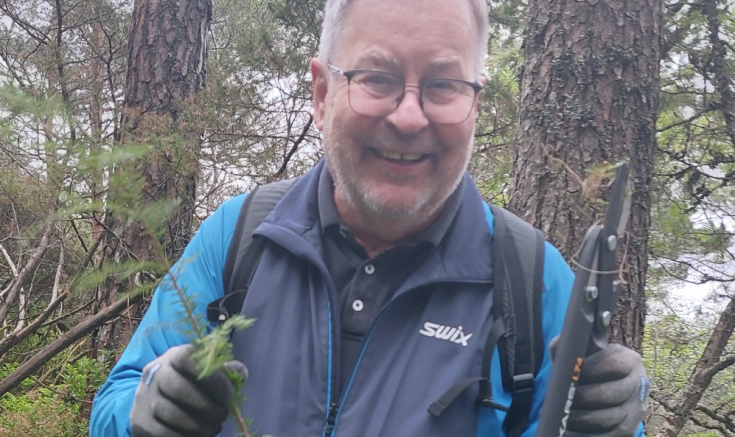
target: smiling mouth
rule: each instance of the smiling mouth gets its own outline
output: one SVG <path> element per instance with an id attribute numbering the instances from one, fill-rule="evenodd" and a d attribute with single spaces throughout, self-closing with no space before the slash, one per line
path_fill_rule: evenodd
<path id="1" fill-rule="evenodd" d="M 378 157 L 395 163 L 406 164 L 414 164 L 419 162 L 423 160 L 428 157 L 428 154 L 403 154 L 379 150 L 377 149 L 371 149 L 374 155 Z"/>

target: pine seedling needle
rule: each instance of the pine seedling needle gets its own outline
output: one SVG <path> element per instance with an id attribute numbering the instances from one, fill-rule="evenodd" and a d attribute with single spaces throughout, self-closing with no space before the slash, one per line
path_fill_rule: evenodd
<path id="1" fill-rule="evenodd" d="M 219 370 L 224 370 L 236 388 L 236 394 L 229 408 L 235 417 L 243 437 L 251 437 L 246 421 L 241 412 L 240 407 L 245 398 L 237 395 L 242 388 L 244 382 L 239 374 L 228 373 L 224 368 L 224 363 L 234 359 L 231 342 L 229 340 L 230 334 L 235 330 L 242 330 L 252 326 L 255 320 L 246 318 L 239 315 L 233 316 L 207 334 L 202 322 L 194 313 L 190 296 L 186 296 L 178 284 L 174 274 L 169 269 L 167 274 L 176 293 L 184 308 L 185 315 L 184 319 L 190 323 L 193 329 L 194 335 L 192 342 L 196 349 L 192 356 L 200 369 L 200 378 L 204 378 Z"/>

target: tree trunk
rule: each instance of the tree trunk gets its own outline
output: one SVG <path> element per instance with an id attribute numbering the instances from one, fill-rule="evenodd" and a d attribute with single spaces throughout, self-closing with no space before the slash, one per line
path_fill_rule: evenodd
<path id="1" fill-rule="evenodd" d="M 181 115 L 193 101 L 197 93 L 204 87 L 206 79 L 207 39 L 212 13 L 212 0 L 135 0 L 131 31 L 128 42 L 128 61 L 124 107 L 124 128 L 123 141 L 150 142 L 152 149 L 142 166 L 145 183 L 143 192 L 150 201 L 169 199 L 179 201 L 178 206 L 167 222 L 162 242 L 167 256 L 179 257 L 190 238 L 195 201 L 201 131 L 191 130 Z M 150 248 L 140 234 L 141 229 L 134 229 L 126 235 L 126 246 L 140 259 L 151 258 Z"/>
<path id="2" fill-rule="evenodd" d="M 115 230 L 115 234 L 109 233 L 106 245 L 106 262 L 122 263 L 131 259 L 143 262 L 164 256 L 169 259 L 178 258 L 191 237 L 197 181 L 201 131 L 188 113 L 195 104 L 196 95 L 204 87 L 206 79 L 207 39 L 212 13 L 211 0 L 135 0 L 131 29 L 128 40 L 128 56 L 121 142 L 145 145 L 150 149 L 144 158 L 114 169 L 117 174 L 134 172 L 143 178 L 140 193 L 129 194 L 130 186 L 119 186 L 111 190 L 111 202 L 124 205 L 123 211 L 106 216 L 107 226 Z M 120 319 L 120 325 L 104 327 L 98 335 L 100 343 L 94 346 L 115 350 L 127 343 L 132 332 L 131 321 L 140 308 L 134 304 Z M 176 203 L 170 215 L 162 223 L 148 224 L 135 215 L 144 208 L 162 200 Z M 114 302 L 119 294 L 142 282 L 138 274 L 130 280 L 122 281 L 110 280 L 105 291 L 107 302 Z"/>
<path id="3" fill-rule="evenodd" d="M 651 198 L 649 193 L 652 177 L 659 84 L 660 39 L 663 19 L 663 0 L 586 0 L 537 0 L 530 3 L 525 40 L 523 71 L 521 81 L 520 112 L 509 208 L 543 231 L 569 261 L 578 249 L 588 227 L 604 213 L 607 181 L 603 174 L 607 163 L 629 161 L 634 185 L 633 205 L 628 226 L 627 254 L 624 267 L 628 288 L 622 291 L 617 320 L 613 328 L 613 338 L 640 352 L 645 314 L 645 287 Z"/>
<path id="4" fill-rule="evenodd" d="M 102 22 L 97 21 L 92 24 L 93 28 L 91 42 L 90 59 L 91 93 L 89 97 L 91 130 L 92 142 L 89 149 L 98 151 L 103 141 L 103 127 L 104 111 L 103 107 L 104 77 L 104 64 L 103 55 L 105 48 L 105 36 Z M 96 203 L 103 200 L 102 192 L 104 185 L 102 171 L 90 170 L 90 185 L 92 201 Z M 102 234 L 103 229 L 98 222 L 91 222 L 91 239 L 96 240 Z M 101 14 L 99 5 L 95 4 L 92 7 L 93 15 L 99 18 Z"/>

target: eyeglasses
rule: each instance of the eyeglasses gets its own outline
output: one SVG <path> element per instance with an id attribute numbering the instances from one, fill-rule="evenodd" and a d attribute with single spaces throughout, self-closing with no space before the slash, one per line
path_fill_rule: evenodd
<path id="1" fill-rule="evenodd" d="M 407 85 L 402 77 L 390 73 L 368 70 L 353 70 L 345 71 L 331 64 L 327 64 L 330 71 L 346 77 L 348 82 L 348 96 L 350 107 L 356 112 L 365 116 L 382 117 L 391 114 L 400 104 L 405 95 L 406 87 L 418 88 L 420 105 L 427 119 L 437 124 L 456 124 L 465 121 L 472 112 L 476 97 L 482 88 L 481 84 L 455 79 L 436 79 L 428 81 L 418 86 L 412 85 Z"/>

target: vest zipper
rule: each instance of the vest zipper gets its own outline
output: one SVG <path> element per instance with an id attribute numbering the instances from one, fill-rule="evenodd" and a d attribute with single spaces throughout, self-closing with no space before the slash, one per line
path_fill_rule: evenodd
<path id="1" fill-rule="evenodd" d="M 373 322 L 368 334 L 364 341 L 359 355 L 357 361 L 353 367 L 346 387 L 341 387 L 339 403 L 331 402 L 328 415 L 324 428 L 324 437 L 333 437 L 332 434 L 335 428 L 340 414 L 350 391 L 353 380 L 360 363 L 363 354 L 377 324 L 388 307 L 397 300 L 424 287 L 445 283 L 449 283 L 453 284 L 458 283 L 470 284 L 479 283 L 489 283 L 489 281 L 475 280 L 458 280 L 452 281 L 439 280 L 435 281 L 431 281 L 418 285 L 407 290 L 397 297 L 389 301 L 381 310 Z M 334 361 L 339 361 L 339 357 L 333 357 Z M 333 391 L 332 395 L 336 394 Z"/>
<path id="2" fill-rule="evenodd" d="M 323 432 L 326 437 L 331 437 L 335 424 L 337 413 L 339 409 L 339 404 L 332 402 L 329 408 L 327 419 L 326 419 Z"/>

